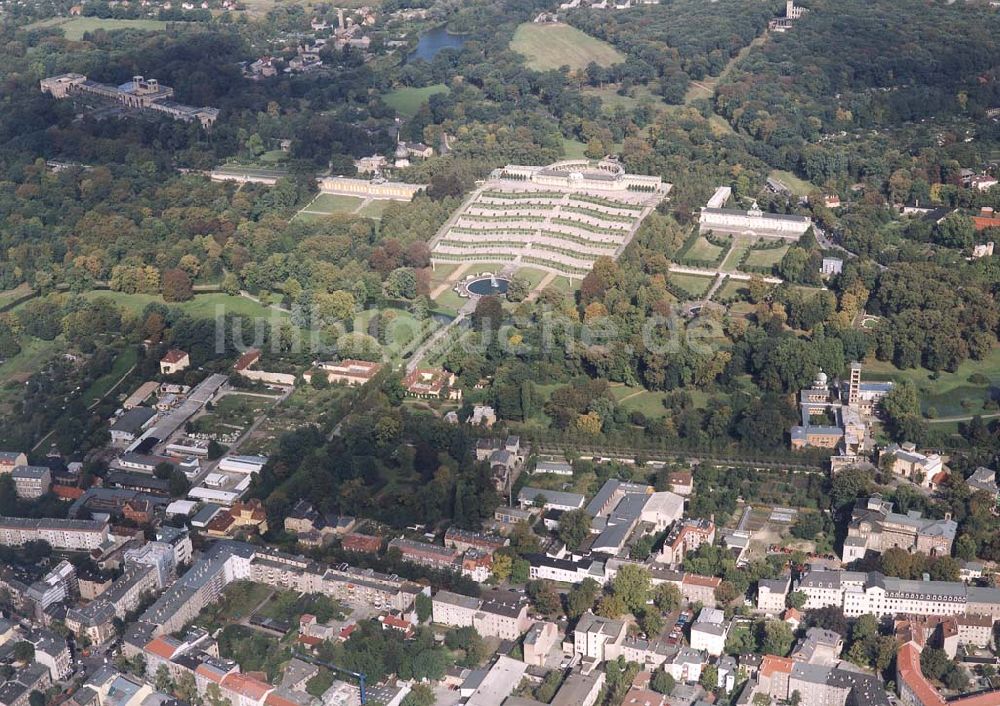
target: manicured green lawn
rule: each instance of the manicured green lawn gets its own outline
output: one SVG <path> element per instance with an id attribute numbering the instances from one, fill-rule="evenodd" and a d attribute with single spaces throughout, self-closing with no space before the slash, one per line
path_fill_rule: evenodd
<path id="1" fill-rule="evenodd" d="M 668 276 L 668 279 L 695 297 L 703 295 L 708 289 L 713 281 L 713 277 L 689 274 L 680 274 L 671 272 Z"/>
<path id="2" fill-rule="evenodd" d="M 146 19 L 119 19 L 91 17 L 61 17 L 49 19 L 34 23 L 30 27 L 58 27 L 63 30 L 65 38 L 72 41 L 81 41 L 85 33 L 102 29 L 109 32 L 117 30 L 129 29 L 153 32 L 163 31 L 169 24 L 165 21 Z"/>
<path id="3" fill-rule="evenodd" d="M 194 318 L 214 318 L 219 314 L 229 314 L 265 318 L 286 318 L 288 314 L 278 310 L 267 308 L 252 300 L 242 297 L 218 293 L 198 294 L 190 301 L 174 304 L 166 303 L 160 295 L 132 294 L 102 290 L 83 293 L 83 296 L 92 299 L 103 297 L 111 300 L 116 304 L 139 314 L 148 304 L 154 302 L 177 307 Z"/>
<path id="4" fill-rule="evenodd" d="M 97 380 L 86 390 L 82 396 L 83 403 L 88 406 L 100 401 L 125 374 L 136 364 L 138 357 L 135 347 L 129 346 L 119 354 L 115 360 L 111 370 L 106 374 Z"/>
<path id="5" fill-rule="evenodd" d="M 996 347 L 982 361 L 965 360 L 954 373 L 942 371 L 935 374 L 923 368 L 900 370 L 888 362 L 870 360 L 865 362 L 862 374 L 862 380 L 895 380 L 910 379 L 920 392 L 922 410 L 926 411 L 932 407 L 939 417 L 961 416 L 997 412 L 992 408 L 984 409 L 983 403 L 987 401 L 991 394 L 996 395 L 1000 386 L 1000 347 Z M 982 375 L 989 379 L 989 384 L 974 383 L 969 381 L 969 377 L 974 374 Z"/>
<path id="6" fill-rule="evenodd" d="M 538 285 L 545 277 L 548 273 L 545 271 L 528 267 L 522 267 L 517 270 L 516 277 L 523 279 L 528 283 L 531 289 Z"/>
<path id="7" fill-rule="evenodd" d="M 377 220 L 381 218 L 383 213 L 389 205 L 393 203 L 391 200 L 372 200 L 357 212 L 358 215 Z"/>
<path id="8" fill-rule="evenodd" d="M 712 298 L 715 300 L 724 300 L 739 293 L 747 294 L 749 291 L 748 283 L 745 281 L 727 279 Z"/>
<path id="9" fill-rule="evenodd" d="M 468 300 L 459 296 L 449 287 L 440 295 L 434 301 L 435 307 L 445 313 L 451 314 L 455 314 Z"/>
<path id="10" fill-rule="evenodd" d="M 448 263 L 441 263 L 434 266 L 431 277 L 430 285 L 432 289 L 437 286 L 446 281 L 459 266 L 458 264 Z"/>
<path id="11" fill-rule="evenodd" d="M 746 262 L 747 266 L 762 267 L 771 267 L 781 261 L 788 249 L 788 245 L 781 248 L 752 250 Z"/>
<path id="12" fill-rule="evenodd" d="M 817 188 L 811 183 L 800 178 L 790 172 L 781 170 L 772 170 L 769 175 L 772 178 L 777 179 L 790 189 L 795 196 L 805 196 Z"/>
<path id="13" fill-rule="evenodd" d="M 559 275 L 547 285 L 546 289 L 550 289 L 562 292 L 567 295 L 570 295 L 579 289 L 581 278 L 571 279 L 561 275 Z"/>
<path id="14" fill-rule="evenodd" d="M 357 197 L 335 194 L 322 193 L 317 195 L 315 199 L 304 207 L 303 210 L 310 213 L 327 214 L 331 214 L 339 212 L 353 212 L 364 200 Z"/>
<path id="15" fill-rule="evenodd" d="M 685 257 L 699 260 L 710 261 L 714 261 L 722 255 L 724 248 L 717 246 L 708 241 L 704 236 L 700 236 L 684 254 Z"/>
<path id="16" fill-rule="evenodd" d="M 734 245 L 724 260 L 719 269 L 730 271 L 737 270 L 745 252 L 750 248 L 751 242 L 744 238 L 737 238 Z"/>
<path id="17" fill-rule="evenodd" d="M 383 101 L 403 117 L 411 117 L 417 113 L 422 105 L 428 101 L 434 95 L 451 91 L 445 84 L 440 83 L 420 88 L 409 87 L 397 89 L 384 96 Z"/>
<path id="18" fill-rule="evenodd" d="M 571 26 L 559 24 L 537 24 L 528 22 L 521 24 L 516 30 L 510 46 L 512 50 L 526 57 L 529 68 L 540 71 L 555 69 L 568 65 L 573 70 L 584 69 L 591 61 L 603 67 L 623 62 L 626 58 L 612 46 L 603 41 L 590 36 Z"/>

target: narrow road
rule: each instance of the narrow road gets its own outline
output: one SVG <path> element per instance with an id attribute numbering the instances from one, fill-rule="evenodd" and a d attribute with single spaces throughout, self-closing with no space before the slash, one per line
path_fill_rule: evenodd
<path id="1" fill-rule="evenodd" d="M 721 275 L 725 275 L 734 280 L 749 281 L 755 277 L 759 277 L 762 281 L 773 284 L 781 284 L 784 280 L 778 277 L 752 274 L 737 272 L 729 272 L 714 269 L 693 267 L 676 264 L 672 264 L 668 267 L 670 272 L 675 272 L 679 274 L 690 274 L 715 277 Z"/>
<path id="2" fill-rule="evenodd" d="M 542 280 L 532 290 L 526 297 L 526 301 L 534 301 L 546 287 L 559 276 L 553 272 L 548 272 Z"/>
<path id="3" fill-rule="evenodd" d="M 411 356 L 406 365 L 406 373 L 409 374 L 418 368 L 422 360 L 434 347 L 438 343 L 457 325 L 470 315 L 475 308 L 476 300 L 471 299 L 462 306 L 455 318 L 446 325 L 440 328 L 425 341 Z"/>
<path id="4" fill-rule="evenodd" d="M 990 413 L 988 414 L 955 416 L 930 419 L 925 421 L 929 424 L 935 424 L 955 422 L 970 421 L 977 415 L 983 419 L 988 419 L 1000 417 L 1000 413 Z"/>

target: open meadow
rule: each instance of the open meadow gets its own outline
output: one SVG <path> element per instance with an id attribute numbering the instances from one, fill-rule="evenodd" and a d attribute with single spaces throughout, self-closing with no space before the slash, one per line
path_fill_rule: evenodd
<path id="1" fill-rule="evenodd" d="M 626 59 L 618 50 L 605 42 L 590 36 L 569 25 L 524 23 L 517 28 L 510 46 L 512 50 L 526 57 L 529 68 L 540 71 L 558 69 L 563 66 L 569 66 L 571 70 L 583 70 L 591 61 L 601 66 L 608 66 L 622 62 Z"/>
<path id="2" fill-rule="evenodd" d="M 150 19 L 121 19 L 90 17 L 56 17 L 33 23 L 32 28 L 47 27 L 56 27 L 63 30 L 64 37 L 68 40 L 79 41 L 83 39 L 84 34 L 98 30 L 112 31 L 128 29 L 150 32 L 157 32 L 165 30 L 168 24 L 183 24 Z"/>

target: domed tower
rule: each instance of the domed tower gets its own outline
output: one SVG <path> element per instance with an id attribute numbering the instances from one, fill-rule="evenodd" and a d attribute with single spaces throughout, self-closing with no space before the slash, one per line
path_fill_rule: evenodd
<path id="1" fill-rule="evenodd" d="M 813 383 L 813 387 L 817 389 L 826 389 L 828 386 L 828 377 L 826 373 L 821 369 L 820 369 L 815 378 Z"/>

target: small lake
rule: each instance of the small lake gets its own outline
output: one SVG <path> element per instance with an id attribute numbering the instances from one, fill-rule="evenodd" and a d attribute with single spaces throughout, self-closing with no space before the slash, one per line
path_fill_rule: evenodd
<path id="1" fill-rule="evenodd" d="M 408 56 L 408 60 L 423 59 L 430 62 L 439 51 L 448 48 L 460 49 L 466 40 L 464 36 L 449 33 L 443 24 L 420 35 L 418 43 L 414 51 Z"/>

